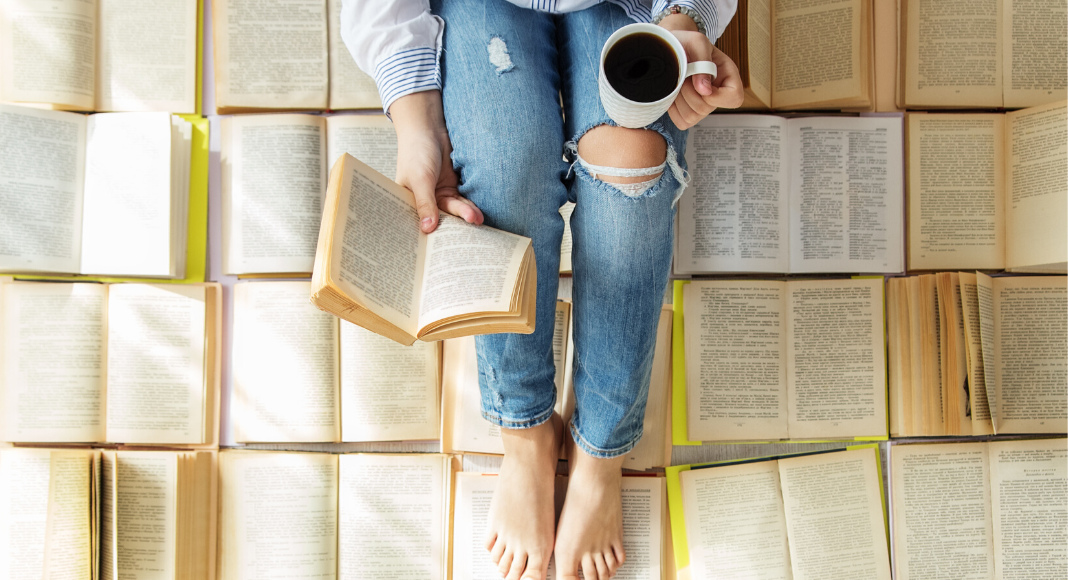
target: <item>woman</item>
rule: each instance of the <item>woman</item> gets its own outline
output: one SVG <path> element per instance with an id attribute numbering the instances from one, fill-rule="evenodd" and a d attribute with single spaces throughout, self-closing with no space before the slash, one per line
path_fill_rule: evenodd
<path id="1" fill-rule="evenodd" d="M 651 8 L 635 0 L 534 0 L 520 7 L 522 0 L 344 0 L 341 32 L 359 67 L 373 75 L 398 135 L 397 181 L 414 192 L 423 231 L 429 233 L 438 225 L 438 210 L 532 238 L 538 270 L 536 329 L 531 335 L 502 334 L 477 337 L 482 415 L 501 427 L 505 456 L 490 513 L 486 547 L 504 577 L 543 579 L 554 551 L 558 577 L 607 580 L 624 561 L 620 484 L 622 460 L 640 438 L 658 318 L 671 262 L 674 203 L 685 185 L 684 159 L 685 131 L 717 107 L 738 107 L 744 94 L 736 65 L 711 45 L 735 11 L 735 0 L 656 0 Z M 711 60 L 718 65 L 718 78 L 699 75 L 689 78 L 667 114 L 643 130 L 615 127 L 601 106 L 597 85 L 601 47 L 614 30 L 636 21 L 654 21 L 680 39 L 690 61 Z M 571 218 L 573 279 L 576 408 L 568 432 L 570 479 L 563 510 L 554 536 L 553 482 L 564 425 L 554 413 L 555 395 L 552 344 L 562 222 L 558 209 L 569 199 L 577 203 Z"/>

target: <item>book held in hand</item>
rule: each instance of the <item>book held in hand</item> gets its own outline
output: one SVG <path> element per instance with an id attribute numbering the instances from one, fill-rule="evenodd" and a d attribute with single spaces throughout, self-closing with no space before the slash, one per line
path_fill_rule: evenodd
<path id="1" fill-rule="evenodd" d="M 480 334 L 509 332 L 528 334 L 534 332 L 536 275 L 534 254 L 530 239 L 486 226 L 468 224 L 461 219 L 442 213 L 438 228 L 429 235 L 421 232 L 413 193 L 390 180 L 347 153 L 335 161 L 329 180 L 312 277 L 311 301 L 318 308 L 408 346 L 419 340 L 430 341 Z"/>

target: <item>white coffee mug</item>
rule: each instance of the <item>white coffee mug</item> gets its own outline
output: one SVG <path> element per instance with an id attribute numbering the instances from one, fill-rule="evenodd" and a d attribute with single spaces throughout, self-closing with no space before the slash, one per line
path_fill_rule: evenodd
<path id="1" fill-rule="evenodd" d="M 601 52 L 598 84 L 602 105 L 611 119 L 621 126 L 631 128 L 642 128 L 655 121 L 667 111 L 680 92 L 685 81 L 694 74 L 708 74 L 715 78 L 718 72 L 716 64 L 710 61 L 689 62 L 681 42 L 669 31 L 657 25 L 644 23 L 636 23 L 622 27 L 612 34 L 606 42 Z M 605 59 L 610 49 L 623 37 L 638 33 L 652 34 L 664 40 L 673 50 L 678 60 L 680 74 L 674 89 L 670 94 L 659 100 L 652 102 L 639 102 L 628 99 L 619 94 L 608 81 L 605 72 Z"/>

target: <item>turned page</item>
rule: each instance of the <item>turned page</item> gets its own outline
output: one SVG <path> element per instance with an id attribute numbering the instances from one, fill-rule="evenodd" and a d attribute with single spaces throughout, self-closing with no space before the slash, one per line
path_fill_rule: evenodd
<path id="1" fill-rule="evenodd" d="M 1033 106 L 1065 98 L 1068 94 L 1068 32 L 1066 28 L 1066 13 L 1068 9 L 1063 2 L 1044 0 L 1005 0 L 1002 11 L 1003 43 L 1002 55 L 1005 74 L 1004 87 L 1004 107 L 1011 108 Z"/>
<path id="2" fill-rule="evenodd" d="M 777 461 L 764 461 L 745 464 L 697 469 L 680 473 L 683 510 L 693 578 L 759 578 L 769 580 L 791 580 L 789 551 L 784 509 L 780 489 Z"/>
<path id="3" fill-rule="evenodd" d="M 876 580 L 891 580 L 884 517 L 884 510 L 879 473 L 877 448 L 855 450 L 784 459 L 778 461 L 790 548 L 793 580 L 850 580 L 861 578 Z"/>
<path id="4" fill-rule="evenodd" d="M 303 273 L 312 271 L 327 179 L 326 150 L 326 123 L 322 117 L 307 115 L 257 115 L 226 117 L 222 122 L 223 139 L 222 164 L 223 175 L 224 271 L 233 274 L 272 273 Z"/>
<path id="5" fill-rule="evenodd" d="M 966 351 L 969 393 L 969 403 L 972 422 L 972 435 L 994 434 L 990 413 L 990 407 L 987 397 L 986 383 L 983 360 L 984 356 L 982 344 L 977 282 L 975 273 L 959 272 L 959 279 Z"/>
<path id="6" fill-rule="evenodd" d="M 317 309 L 309 303 L 310 285 L 307 281 L 246 283 L 236 285 L 234 291 L 233 383 L 234 395 L 232 412 L 236 442 L 333 442 L 338 440 L 340 428 L 338 386 L 338 318 Z"/>
<path id="7" fill-rule="evenodd" d="M 193 444 L 206 443 L 206 433 L 210 418 L 205 416 L 208 393 L 206 387 L 206 356 L 205 287 L 197 285 L 162 285 L 116 284 L 110 287 L 108 303 L 107 386 L 107 442 Z"/>
<path id="8" fill-rule="evenodd" d="M 776 116 L 734 115 L 708 117 L 691 130 L 687 147 L 687 161 L 692 180 L 687 192 L 679 201 L 677 247 L 675 265 L 675 273 L 726 272 L 787 272 L 789 268 L 788 170 L 785 146 L 786 139 L 785 120 Z"/>
<path id="9" fill-rule="evenodd" d="M 892 467 L 893 527 L 895 572 L 899 580 L 955 580 L 959 579 L 992 580 L 994 565 L 987 448 L 985 443 L 893 445 L 890 450 Z"/>
<path id="10" fill-rule="evenodd" d="M 1005 246 L 1004 181 L 1004 116 L 989 114 L 909 114 L 908 118 L 908 184 L 909 191 L 908 224 L 909 270 L 995 269 L 1004 267 Z"/>
<path id="11" fill-rule="evenodd" d="M 774 0 L 748 0 L 746 10 L 746 49 L 747 61 L 749 88 L 763 104 L 768 104 L 772 103 L 773 55 L 772 28 L 773 24 L 772 13 Z"/>
<path id="12" fill-rule="evenodd" d="M 266 578 L 299 578 L 311 580 L 333 580 L 337 578 L 338 482 L 338 456 L 332 454 L 223 451 L 220 455 L 219 578 L 230 580 L 258 580 Z"/>
<path id="13" fill-rule="evenodd" d="M 178 454 L 173 452 L 133 451 L 114 452 L 113 517 L 111 536 L 114 540 L 115 560 L 113 567 L 116 580 L 155 580 L 162 577 L 169 578 L 175 574 L 177 543 Z"/>
<path id="14" fill-rule="evenodd" d="M 328 86 L 328 49 L 326 3 L 322 0 L 217 0 L 212 2 L 215 46 L 216 98 L 220 111 L 231 108 L 306 109 L 322 110 L 327 108 Z"/>
<path id="15" fill-rule="evenodd" d="M 397 136 L 392 121 L 383 115 L 335 115 L 325 119 L 328 132 L 327 160 L 330 167 L 334 164 L 342 154 L 347 153 L 358 159 L 391 180 L 396 177 L 397 157 Z"/>
<path id="16" fill-rule="evenodd" d="M 886 436 L 886 365 L 885 360 L 882 279 L 792 282 L 787 284 L 787 335 L 786 340 L 789 404 L 789 434 L 792 439 L 832 437 Z"/>
<path id="17" fill-rule="evenodd" d="M 848 97 L 860 98 L 868 81 L 863 73 L 868 67 L 867 37 L 863 29 L 867 20 L 864 16 L 869 9 L 866 0 L 776 0 L 773 12 L 773 58 L 774 66 L 772 94 L 772 106 L 776 108 L 795 108 L 802 105 Z"/>
<path id="18" fill-rule="evenodd" d="M 56 111 L 46 111 L 0 104 L 0 147 L 6 152 L 0 159 L 0 201 L 5 209 L 0 214 L 0 271 L 45 271 L 79 273 L 81 258 L 82 211 L 82 192 L 85 169 L 86 116 Z"/>
<path id="19" fill-rule="evenodd" d="M 2 0 L 0 4 L 0 101 L 6 101 L 54 104 L 62 108 L 89 110 L 94 109 L 97 14 L 97 0 Z"/>
<path id="20" fill-rule="evenodd" d="M 341 18 L 342 0 L 328 0 L 329 17 L 329 109 L 379 109 L 382 105 L 378 90 L 374 79 L 358 67 L 341 36 Z"/>
<path id="21" fill-rule="evenodd" d="M 436 439 L 439 433 L 440 413 L 440 344 L 420 341 L 409 347 L 340 319 L 340 363 L 341 441 L 382 441 Z"/>
<path id="22" fill-rule="evenodd" d="M 94 284 L 10 283 L 0 285 L 3 328 L 0 383 L 3 387 L 4 432 L 0 434 L 0 439 L 15 442 L 105 442 L 105 364 L 107 316 L 107 286 Z"/>
<path id="23" fill-rule="evenodd" d="M 96 528 L 91 509 L 92 496 L 91 485 L 93 481 L 91 464 L 94 452 L 77 450 L 51 451 L 47 517 L 44 547 L 46 555 L 42 577 L 48 579 L 57 578 L 90 580 L 94 574 L 94 557 L 92 535 Z"/>
<path id="24" fill-rule="evenodd" d="M 904 25 L 906 29 L 904 82 L 905 102 L 910 106 L 953 106 L 979 108 L 1001 107 L 1003 88 L 1001 12 L 1003 0 L 970 0 L 966 3 L 913 0 L 906 0 Z"/>
<path id="25" fill-rule="evenodd" d="M 96 111 L 169 111 L 175 113 L 195 113 L 197 84 L 197 0 L 99 0 L 99 23 Z"/>
<path id="26" fill-rule="evenodd" d="M 172 160 L 181 154 L 173 148 L 171 115 L 167 113 L 106 113 L 91 116 L 88 121 L 85 172 L 81 273 L 104 275 L 171 277 L 176 274 L 172 260 Z M 189 147 L 191 142 L 184 142 L 182 146 Z"/>
<path id="27" fill-rule="evenodd" d="M 786 420 L 788 408 L 786 385 L 787 362 L 785 355 L 787 324 L 783 310 L 785 302 L 785 287 L 783 282 L 747 281 L 701 281 L 684 286 L 684 295 L 688 436 L 692 440 L 740 440 L 785 439 L 789 437 Z"/>
<path id="28" fill-rule="evenodd" d="M 1000 441 L 988 443 L 994 548 L 995 578 L 1002 580 L 1024 580 L 1034 578 L 1064 578 L 1068 573 L 1068 545 L 1064 523 L 1068 517 L 1068 505 L 1063 491 L 1068 484 L 1068 450 L 1065 438 L 1041 440 Z"/>
<path id="29" fill-rule="evenodd" d="M 787 121 L 790 152 L 790 272 L 904 272 L 902 230 L 904 200 L 902 177 L 902 124 L 900 118 L 800 118 Z"/>
<path id="30" fill-rule="evenodd" d="M 975 275 L 978 311 L 980 344 L 982 350 L 983 378 L 992 426 L 996 435 L 1000 427 L 999 413 L 1000 399 L 997 390 L 997 381 L 996 362 L 998 358 L 995 331 L 994 284 L 993 278 L 977 271 Z"/>
<path id="31" fill-rule="evenodd" d="M 1006 269 L 1025 269 L 1031 265 L 1040 269 L 1065 273 L 1068 268 L 1068 231 L 1065 218 L 1068 213 L 1068 103 L 1062 101 L 1044 106 L 1008 113 L 1006 132 L 1007 161 L 1005 170 L 1006 182 Z"/>
<path id="32" fill-rule="evenodd" d="M 417 578 L 431 580 L 443 580 L 446 576 L 445 566 L 448 550 L 446 531 L 448 517 L 449 457 L 442 455 L 382 455 L 359 454 L 339 456 L 337 550 L 338 558 L 338 580 L 357 580 L 367 578 Z"/>
<path id="33" fill-rule="evenodd" d="M 1068 280 L 1063 276 L 1044 277 L 1010 277 L 994 279 L 992 307 L 994 320 L 994 363 L 998 412 L 997 419 L 997 433 L 1063 433 L 1068 431 L 1068 323 L 1064 312 L 1068 311 Z"/>

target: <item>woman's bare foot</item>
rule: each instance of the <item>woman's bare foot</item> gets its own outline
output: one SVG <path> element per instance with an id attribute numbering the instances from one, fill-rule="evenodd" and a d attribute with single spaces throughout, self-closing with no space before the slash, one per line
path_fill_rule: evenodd
<path id="1" fill-rule="evenodd" d="M 580 450 L 569 437 L 568 450 L 569 477 L 566 497 L 557 528 L 555 551 L 556 569 L 561 580 L 577 580 L 580 566 L 585 580 L 609 580 L 624 562 L 621 496 L 621 484 L 623 456 L 607 459 L 595 458 Z"/>
<path id="2" fill-rule="evenodd" d="M 544 580 L 553 549 L 555 512 L 554 507 L 554 483 L 563 428 L 561 418 L 554 414 L 551 420 L 532 428 L 519 430 L 501 429 L 505 452 L 498 483 L 490 508 L 485 545 L 502 576 L 510 580 Z"/>

